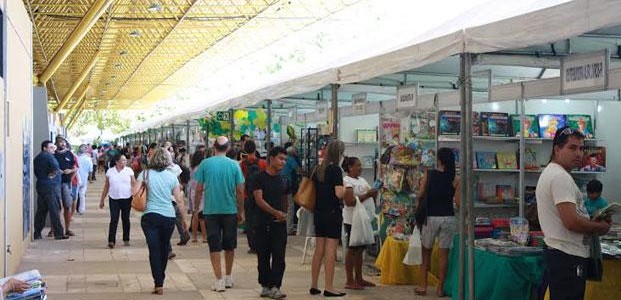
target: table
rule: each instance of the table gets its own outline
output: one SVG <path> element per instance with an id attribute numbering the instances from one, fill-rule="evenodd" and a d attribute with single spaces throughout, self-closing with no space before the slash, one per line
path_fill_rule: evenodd
<path id="1" fill-rule="evenodd" d="M 541 284 L 544 272 L 543 259 L 543 255 L 507 256 L 487 251 L 475 249 L 475 299 L 503 299 L 530 300 L 532 294 L 536 292 L 537 287 Z M 458 299 L 458 257 L 459 253 L 458 246 L 458 235 L 453 239 L 453 247 L 450 252 L 449 257 L 449 267 L 444 288 L 445 293 L 454 299 Z M 467 278 L 464 284 L 467 291 Z"/>
<path id="2" fill-rule="evenodd" d="M 409 285 L 420 284 L 420 270 L 419 266 L 409 266 L 402 263 L 404 257 L 408 250 L 409 245 L 409 241 L 397 240 L 389 236 L 384 242 L 376 260 L 375 265 L 381 270 L 380 283 L 387 285 Z M 428 277 L 428 285 L 433 286 L 437 285 L 438 281 L 437 277 L 439 264 L 438 259 L 438 251 L 437 244 L 433 246 L 432 255 L 432 261 L 430 273 Z"/>

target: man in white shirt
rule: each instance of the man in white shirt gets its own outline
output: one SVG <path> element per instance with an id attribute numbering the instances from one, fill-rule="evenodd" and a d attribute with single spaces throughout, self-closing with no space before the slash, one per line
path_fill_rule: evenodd
<path id="1" fill-rule="evenodd" d="M 86 208 L 86 193 L 89 181 L 88 179 L 89 175 L 93 170 L 92 160 L 89 156 L 87 152 L 87 146 L 83 144 L 79 146 L 78 155 L 78 167 L 79 165 L 78 173 L 79 177 L 78 192 L 78 206 L 77 210 L 80 215 L 84 213 Z"/>
<path id="2" fill-rule="evenodd" d="M 544 260 L 546 264 L 546 275 L 549 285 L 551 300 L 566 299 L 583 299 L 584 295 L 588 262 L 590 251 L 591 240 L 593 236 L 607 233 L 610 228 L 610 220 L 604 221 L 591 221 L 587 212 L 582 195 L 569 172 L 580 166 L 583 157 L 584 137 L 581 133 L 568 127 L 563 127 L 557 131 L 554 139 L 551 160 L 540 176 L 536 189 L 537 207 L 539 219 L 544 235 L 544 240 L 547 246 L 544 253 Z"/>

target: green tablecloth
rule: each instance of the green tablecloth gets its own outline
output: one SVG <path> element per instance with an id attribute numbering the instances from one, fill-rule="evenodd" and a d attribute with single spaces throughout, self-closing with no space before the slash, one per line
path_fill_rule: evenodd
<path id="1" fill-rule="evenodd" d="M 529 300 L 537 287 L 542 281 L 544 270 L 543 259 L 542 255 L 532 255 L 515 257 L 500 255 L 492 252 L 475 249 L 475 296 L 477 300 L 482 299 L 489 300 L 496 299 Z M 459 262 L 458 253 L 458 236 L 455 236 L 449 258 L 449 267 L 444 287 L 445 293 L 454 299 L 458 299 L 458 268 Z M 467 298 L 467 278 L 465 285 L 466 289 L 466 300 Z"/>

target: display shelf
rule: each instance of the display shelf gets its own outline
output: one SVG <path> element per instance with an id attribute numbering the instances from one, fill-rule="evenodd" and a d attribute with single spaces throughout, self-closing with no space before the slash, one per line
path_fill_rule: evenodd
<path id="1" fill-rule="evenodd" d="M 474 207 L 477 208 L 518 208 L 518 204 L 489 204 L 478 201 L 477 200 L 474 204 Z"/>
<path id="2" fill-rule="evenodd" d="M 380 144 L 377 142 L 344 142 L 345 146 L 377 146 Z"/>
<path id="3" fill-rule="evenodd" d="M 607 173 L 605 171 L 603 172 L 586 171 L 572 171 L 569 173 L 574 174 L 590 174 L 592 175 L 603 174 Z"/>
<path id="4" fill-rule="evenodd" d="M 473 140 L 488 141 L 497 141 L 512 142 L 516 142 L 520 141 L 520 137 L 509 137 L 487 136 L 472 136 Z M 459 135 L 442 135 L 438 137 L 438 142 L 460 142 L 461 140 Z M 540 143 L 554 140 L 551 138 L 525 138 L 524 140 L 528 143 Z M 602 139 L 586 139 L 583 141 L 592 143 L 605 141 Z"/>
<path id="5" fill-rule="evenodd" d="M 520 170 L 516 169 L 478 169 L 476 168 L 472 170 L 476 172 L 486 172 L 503 173 L 519 173 Z"/>

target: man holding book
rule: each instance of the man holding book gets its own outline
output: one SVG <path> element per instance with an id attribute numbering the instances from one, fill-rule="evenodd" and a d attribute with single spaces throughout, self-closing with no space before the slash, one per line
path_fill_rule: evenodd
<path id="1" fill-rule="evenodd" d="M 553 142 L 553 149 L 550 162 L 541 174 L 536 188 L 537 208 L 546 247 L 544 254 L 547 279 L 549 283 L 550 295 L 550 300 L 565 299 L 583 299 L 585 290 L 588 261 L 591 251 L 591 240 L 597 235 L 606 234 L 610 229 L 610 219 L 599 221 L 591 221 L 580 191 L 569 172 L 573 169 L 580 166 L 583 157 L 584 135 L 578 131 L 566 126 L 556 132 Z"/>

